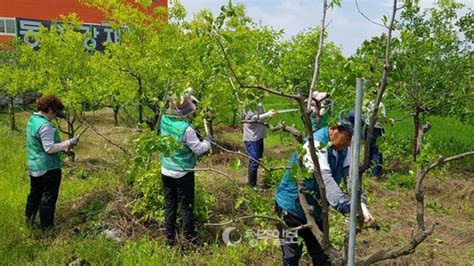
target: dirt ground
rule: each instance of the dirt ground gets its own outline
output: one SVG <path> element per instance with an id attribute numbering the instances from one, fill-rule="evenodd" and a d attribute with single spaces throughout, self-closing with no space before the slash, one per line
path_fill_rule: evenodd
<path id="1" fill-rule="evenodd" d="M 436 224 L 433 234 L 420 244 L 414 254 L 377 264 L 378 265 L 474 265 L 474 166 L 466 164 L 452 164 L 448 169 L 431 173 L 425 180 L 425 201 L 426 205 L 425 216 L 426 225 Z M 380 230 L 366 229 L 358 236 L 357 255 L 364 256 L 382 249 L 399 248 L 408 242 L 416 225 L 416 211 L 414 189 L 398 188 L 391 190 L 385 186 L 386 181 L 370 180 L 366 191 L 369 196 L 371 212 L 381 228 Z M 99 208 L 114 221 L 114 226 L 123 232 L 127 238 L 134 239 L 141 236 L 160 231 L 160 225 L 151 223 L 147 224 L 139 222 L 125 207 L 127 199 L 122 196 L 118 197 L 116 192 L 128 189 L 122 186 L 102 192 Z M 205 185 L 206 189 L 216 197 L 218 202 L 214 212 L 213 220 L 225 220 L 242 215 L 234 209 L 237 193 L 233 184 L 226 178 L 217 173 L 198 173 L 197 182 Z M 217 153 L 197 167 L 212 167 L 225 172 L 238 182 L 239 186 L 245 186 L 247 160 L 241 157 L 242 165 L 239 169 L 230 169 L 229 165 L 235 161 L 236 155 Z M 87 232 L 88 228 L 81 227 L 81 214 L 80 209 L 91 205 L 91 200 L 97 196 L 93 194 L 82 201 L 63 205 L 62 216 L 58 219 L 78 219 L 70 226 L 77 226 L 80 232 Z M 239 137 L 240 133 L 238 129 L 227 127 L 218 131 L 230 137 L 223 139 L 221 143 L 228 149 L 246 151 Z M 266 146 L 266 156 L 281 158 L 289 158 L 293 146 L 281 144 Z M 135 130 L 118 127 L 113 130 L 113 140 L 126 146 L 124 137 L 130 134 L 136 134 Z M 83 171 L 94 171 L 99 168 L 108 167 L 104 162 L 99 162 L 85 157 L 82 164 Z M 272 261 L 278 261 L 281 254 L 278 248 L 274 248 L 268 255 Z M 214 240 L 219 232 L 215 229 L 208 229 L 208 237 Z M 263 193 L 264 197 L 272 198 L 275 192 L 271 189 Z M 391 169 L 404 169 L 405 166 L 392 163 Z M 112 132 L 111 128 L 104 128 L 100 131 L 106 135 Z M 307 255 L 302 261 L 303 264 L 310 262 Z M 100 119 L 100 114 L 95 114 L 91 119 Z M 69 171 L 78 171 L 74 167 Z M 160 237 L 158 233 L 154 237 Z"/>

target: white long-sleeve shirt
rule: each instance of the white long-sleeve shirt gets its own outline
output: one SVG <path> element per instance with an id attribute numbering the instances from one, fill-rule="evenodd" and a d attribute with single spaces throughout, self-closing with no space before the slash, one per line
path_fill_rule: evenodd
<path id="1" fill-rule="evenodd" d="M 184 144 L 188 146 L 192 151 L 192 152 L 198 156 L 206 152 L 210 149 L 211 144 L 208 140 L 204 140 L 201 142 L 197 136 L 196 132 L 192 127 L 188 127 L 185 132 L 183 138 Z M 175 178 L 180 178 L 187 174 L 189 172 L 181 171 L 175 171 L 167 169 L 162 166 L 161 169 L 161 173 L 164 175 Z"/>
<path id="2" fill-rule="evenodd" d="M 383 121 L 386 117 L 386 112 L 385 105 L 381 102 L 380 101 L 378 113 L 378 117 L 374 127 L 379 128 L 384 128 Z M 374 104 L 376 104 L 372 101 L 366 106 L 365 115 L 365 122 L 368 126 L 369 125 L 372 112 L 374 108 Z"/>
<path id="3" fill-rule="evenodd" d="M 246 120 L 254 121 L 259 123 L 243 123 L 243 141 L 257 141 L 266 137 L 267 135 L 267 127 L 261 123 L 267 120 L 271 115 L 263 109 L 259 111 L 261 112 L 249 110 L 243 110 L 241 119 Z"/>
<path id="4" fill-rule="evenodd" d="M 343 213 L 348 213 L 350 210 L 350 201 L 348 197 L 344 194 L 332 175 L 332 172 L 329 164 L 327 152 L 331 152 L 336 158 L 338 161 L 338 153 L 332 148 L 325 147 L 320 150 L 317 150 L 316 154 L 318 158 L 319 163 L 322 176 L 326 189 L 326 196 L 329 204 L 337 210 Z M 314 170 L 314 165 L 309 150 L 309 142 L 306 142 L 303 147 L 307 151 L 303 158 L 303 163 L 307 169 Z M 343 163 L 343 167 L 347 172 L 350 165 L 350 161 L 351 147 L 348 146 L 347 155 L 344 159 Z M 366 198 L 365 193 L 361 193 L 361 203 L 365 205 L 367 201 Z M 343 180 L 348 187 L 351 179 L 347 176 L 344 176 Z M 321 142 L 314 141 L 315 147 L 319 147 Z M 348 175 L 348 172 L 344 173 Z"/>

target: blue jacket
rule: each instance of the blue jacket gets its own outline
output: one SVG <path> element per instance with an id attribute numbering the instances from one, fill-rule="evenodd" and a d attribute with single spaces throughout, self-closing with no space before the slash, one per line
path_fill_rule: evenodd
<path id="1" fill-rule="evenodd" d="M 305 215 L 299 201 L 298 192 L 298 187 L 296 181 L 292 176 L 291 169 L 297 162 L 297 154 L 293 153 L 290 160 L 290 166 L 286 171 L 276 193 L 275 199 L 277 204 L 284 210 L 293 216 L 297 217 L 302 221 L 306 221 Z M 333 149 L 329 147 L 327 152 L 322 156 L 328 156 L 328 160 L 332 176 L 337 185 L 346 176 L 344 166 L 344 162 L 347 155 L 347 149 L 338 152 L 337 159 L 331 151 Z M 322 217 L 321 207 L 318 201 L 320 200 L 319 189 L 315 178 L 310 178 L 305 180 L 305 190 L 314 192 L 314 195 L 306 195 L 307 202 L 314 207 L 313 215 L 316 221 L 320 221 Z M 329 196 L 333 192 L 337 197 L 335 207 L 339 212 L 346 213 L 350 212 L 350 201 L 339 191 L 336 193 L 327 188 L 326 192 Z M 317 141 L 326 146 L 329 142 L 329 131 L 328 127 L 324 127 L 314 133 L 314 140 Z"/>

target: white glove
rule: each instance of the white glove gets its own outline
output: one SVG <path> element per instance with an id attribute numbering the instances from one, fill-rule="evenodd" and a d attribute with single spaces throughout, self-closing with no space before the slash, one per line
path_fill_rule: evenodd
<path id="1" fill-rule="evenodd" d="M 69 145 L 73 146 L 77 145 L 79 141 L 79 137 L 76 137 L 76 136 L 68 140 L 69 141 Z"/>
<path id="2" fill-rule="evenodd" d="M 361 207 L 364 217 L 364 223 L 371 223 L 375 220 L 374 219 L 371 215 L 366 205 L 367 204 L 361 203 Z"/>
<path id="3" fill-rule="evenodd" d="M 313 100 L 315 100 L 319 102 L 323 100 L 328 97 L 328 93 L 326 92 L 322 92 L 314 91 L 312 95 Z"/>
<path id="4" fill-rule="evenodd" d="M 395 123 L 395 120 L 393 118 L 389 118 L 389 122 L 392 127 Z"/>

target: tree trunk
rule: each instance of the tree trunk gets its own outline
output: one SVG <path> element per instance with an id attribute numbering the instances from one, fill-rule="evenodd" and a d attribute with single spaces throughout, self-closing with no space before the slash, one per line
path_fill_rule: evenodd
<path id="1" fill-rule="evenodd" d="M 17 130 L 15 114 L 14 109 L 14 99 L 13 97 L 9 97 L 10 102 L 9 104 L 10 122 L 10 126 L 11 130 Z"/>
<path id="2" fill-rule="evenodd" d="M 148 126 L 150 130 L 153 130 L 159 133 L 159 125 L 157 125 L 157 124 L 161 117 L 161 112 L 158 111 L 157 113 L 156 111 L 152 118 L 151 116 L 150 118 L 149 118 L 145 121 Z"/>
<path id="3" fill-rule="evenodd" d="M 28 108 L 28 95 L 27 93 L 23 93 L 22 98 L 22 103 L 23 111 L 26 111 Z"/>
<path id="4" fill-rule="evenodd" d="M 418 107 L 416 106 L 415 105 L 413 112 L 413 120 L 414 124 L 412 142 L 412 151 L 413 161 L 416 162 L 417 157 L 418 137 L 420 126 L 420 112 Z"/>
<path id="5" fill-rule="evenodd" d="M 69 138 L 73 138 L 77 129 L 74 126 L 74 124 L 76 120 L 76 116 L 75 112 L 72 116 L 72 119 L 71 117 L 68 113 L 67 118 L 67 120 L 66 118 L 68 128 L 67 133 L 67 134 Z M 73 151 L 69 153 L 68 156 L 70 158 L 71 162 L 74 162 L 75 160 L 75 154 L 73 149 L 70 150 Z"/>
<path id="6" fill-rule="evenodd" d="M 114 117 L 114 125 L 117 126 L 119 125 L 119 113 L 120 105 L 118 104 L 113 107 Z"/>
<path id="7" fill-rule="evenodd" d="M 238 123 L 237 119 L 238 115 L 238 111 L 237 109 L 233 109 L 232 123 L 231 124 L 233 128 L 237 128 L 238 127 Z"/>
<path id="8" fill-rule="evenodd" d="M 208 127 L 209 133 L 212 136 L 214 136 L 213 127 L 213 123 L 214 117 L 210 111 L 209 111 L 205 113 L 205 119 Z"/>
<path id="9" fill-rule="evenodd" d="M 138 97 L 139 99 L 138 112 L 139 118 L 138 116 L 139 123 L 143 123 L 143 93 L 142 82 L 141 78 L 137 78 L 138 84 Z"/>

